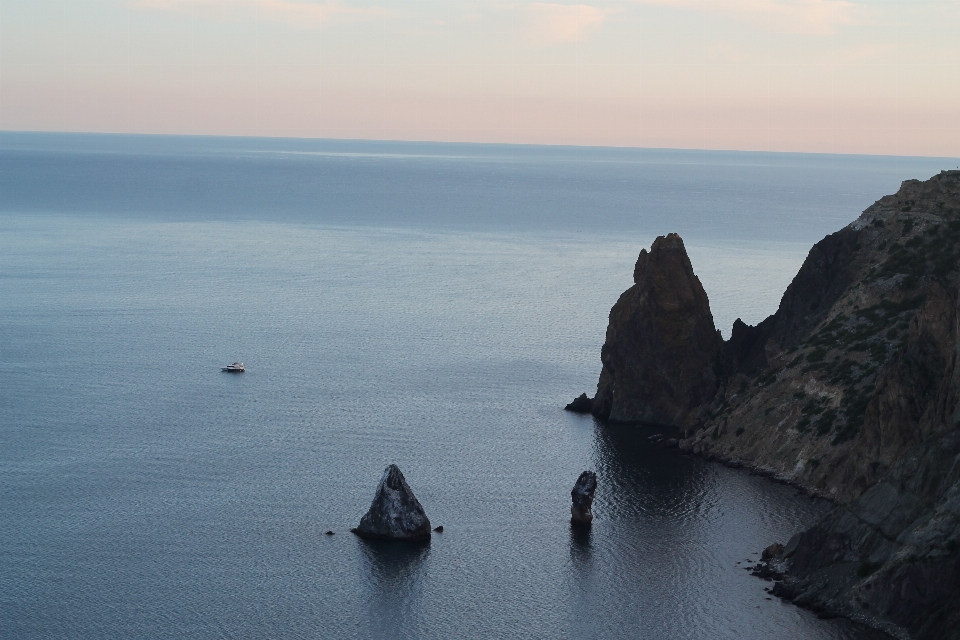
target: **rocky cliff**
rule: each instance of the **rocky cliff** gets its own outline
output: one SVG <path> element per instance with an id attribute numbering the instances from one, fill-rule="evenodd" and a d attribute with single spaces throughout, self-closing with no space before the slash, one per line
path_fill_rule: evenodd
<path id="1" fill-rule="evenodd" d="M 601 352 L 602 370 L 592 410 L 600 418 L 628 422 L 640 421 L 680 425 L 691 412 L 713 397 L 719 385 L 716 367 L 724 343 L 715 327 L 706 294 L 692 267 L 681 238 L 676 234 L 656 238 L 649 252 L 641 250 L 634 271 L 634 285 L 623 293 L 611 311 L 605 342 Z"/>
<path id="2" fill-rule="evenodd" d="M 838 505 L 820 522 L 795 537 L 773 565 L 784 571 L 772 592 L 826 615 L 841 615 L 870 624 L 898 638 L 941 640 L 960 638 L 960 445 L 960 429 L 951 429 L 945 434 L 909 448 L 894 465 L 890 473 L 852 502 Z"/>
<path id="3" fill-rule="evenodd" d="M 683 447 L 736 463 L 748 465 L 803 486 L 815 493 L 848 503 L 887 475 L 908 448 L 951 431 L 956 421 L 957 387 L 954 369 L 958 344 L 957 311 L 960 258 L 960 171 L 944 172 L 925 182 L 906 181 L 897 194 L 880 199 L 850 225 L 816 244 L 784 295 L 778 312 L 754 328 L 738 322 L 725 346 L 725 373 L 722 390 L 701 410 Z"/>
<path id="4" fill-rule="evenodd" d="M 794 539 L 778 562 L 787 573 L 777 592 L 823 612 L 859 618 L 901 637 L 960 638 L 960 574 L 960 470 L 958 290 L 960 283 L 960 171 L 949 171 L 923 182 L 907 180 L 896 194 L 880 199 L 851 224 L 816 244 L 783 297 L 778 311 L 755 327 L 736 321 L 729 340 L 720 345 L 699 328 L 710 315 L 706 301 L 676 307 L 676 315 L 666 316 L 654 305 L 644 306 L 640 281 L 618 301 L 611 315 L 594 413 L 616 419 L 628 418 L 684 425 L 687 437 L 680 442 L 683 449 L 761 471 L 837 501 L 837 506 L 823 521 Z M 674 335 L 696 336 L 680 347 L 668 340 L 656 351 L 643 334 L 669 316 Z M 676 376 L 691 375 L 686 384 L 659 381 L 662 360 L 682 360 L 671 365 Z M 689 278 L 677 278 L 676 287 L 679 300 L 691 298 Z M 663 411 L 649 398 L 683 398 Z"/>

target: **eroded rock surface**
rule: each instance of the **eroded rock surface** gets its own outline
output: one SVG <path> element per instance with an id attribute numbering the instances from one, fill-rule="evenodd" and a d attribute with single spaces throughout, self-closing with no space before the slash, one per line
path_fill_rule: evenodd
<path id="1" fill-rule="evenodd" d="M 597 484 L 596 474 L 591 471 L 584 471 L 578 478 L 574 487 L 571 492 L 572 499 L 571 514 L 572 514 L 571 521 L 575 524 L 590 526 L 593 520 L 592 505 Z"/>
<path id="2" fill-rule="evenodd" d="M 411 490 L 399 468 L 391 463 L 385 470 L 370 508 L 362 518 L 358 527 L 350 531 L 363 538 L 419 541 L 429 539 L 431 534 L 430 522 L 423 508 Z"/>
<path id="3" fill-rule="evenodd" d="M 679 426 L 687 419 L 688 415 L 713 397 L 719 385 L 717 370 L 721 363 L 723 341 L 715 327 L 706 294 L 693 269 L 680 235 L 671 234 L 656 238 L 649 252 L 641 250 L 634 271 L 634 285 L 623 294 L 611 310 L 605 343 L 601 352 L 602 368 L 592 413 L 603 419 L 626 422 L 645 422 Z"/>

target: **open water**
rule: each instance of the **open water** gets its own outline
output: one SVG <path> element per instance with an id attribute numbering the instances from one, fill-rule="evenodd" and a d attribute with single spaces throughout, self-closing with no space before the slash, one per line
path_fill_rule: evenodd
<path id="1" fill-rule="evenodd" d="M 680 231 L 725 336 L 736 316 L 753 323 L 771 313 L 813 241 L 841 227 L 906 178 L 927 178 L 956 160 L 473 145 L 0 133 L 0 638 L 446 638 L 857 639 L 875 636 L 841 621 L 825 621 L 766 595 L 769 584 L 748 575 L 744 561 L 814 521 L 826 508 L 787 487 L 649 445 L 653 427 L 608 426 L 561 410 L 574 395 L 595 389 L 607 312 L 630 282 L 636 254 L 659 234 Z M 363 542 L 347 532 L 367 509 L 384 466 L 397 462 L 440 533 L 421 546 Z M 569 526 L 570 487 L 584 468 L 600 477 L 592 532 L 576 533 Z M 237 359 L 246 363 L 245 375 L 222 374 L 218 368 Z"/>

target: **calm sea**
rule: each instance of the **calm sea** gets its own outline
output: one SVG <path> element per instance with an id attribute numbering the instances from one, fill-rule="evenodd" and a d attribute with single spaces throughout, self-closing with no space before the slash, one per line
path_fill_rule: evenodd
<path id="1" fill-rule="evenodd" d="M 0 133 L 0 638 L 497 638 L 870 638 L 867 632 L 767 598 L 763 583 L 743 569 L 746 560 L 812 522 L 827 508 L 781 485 L 648 445 L 655 428 L 608 426 L 561 411 L 568 400 L 595 387 L 608 310 L 630 282 L 636 254 L 659 234 L 681 232 L 724 334 L 737 316 L 754 323 L 772 312 L 810 245 L 908 178 L 924 178 L 957 164 L 956 160 L 475 145 Z M 366 510 L 385 465 L 397 462 L 440 533 L 426 546 L 366 543 L 347 533 Z M 569 490 L 584 468 L 599 473 L 595 526 L 588 535 L 570 531 Z M 218 368 L 239 359 L 247 365 L 244 375 L 222 374 Z"/>

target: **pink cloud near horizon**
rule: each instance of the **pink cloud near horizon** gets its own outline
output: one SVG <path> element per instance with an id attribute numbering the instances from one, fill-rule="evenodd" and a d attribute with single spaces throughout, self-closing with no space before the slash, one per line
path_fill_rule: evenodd
<path id="1" fill-rule="evenodd" d="M 542 46 L 576 43 L 598 32 L 604 21 L 611 11 L 594 6 L 582 4 L 573 4 L 531 3 L 526 9 L 528 23 L 525 34 L 528 41 L 532 44 Z"/>
<path id="2" fill-rule="evenodd" d="M 864 22 L 868 13 L 865 6 L 848 0 L 632 0 L 641 4 L 697 10 L 706 13 L 730 16 L 755 23 L 776 32 L 798 33 L 818 35 L 829 35 L 835 33 L 839 28 Z"/>

